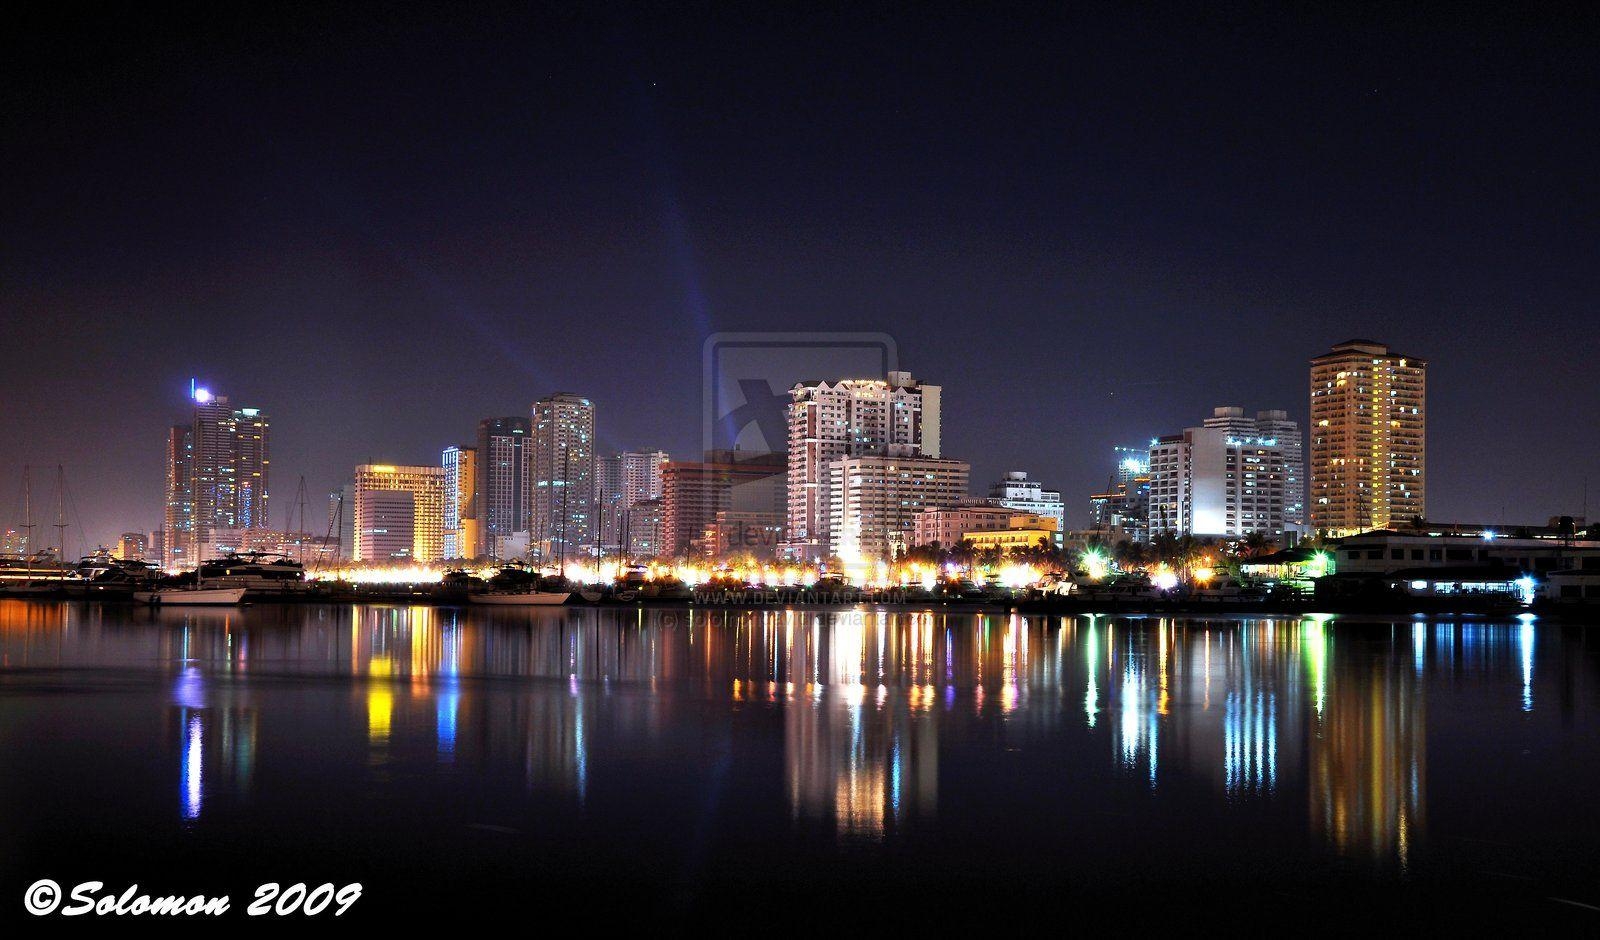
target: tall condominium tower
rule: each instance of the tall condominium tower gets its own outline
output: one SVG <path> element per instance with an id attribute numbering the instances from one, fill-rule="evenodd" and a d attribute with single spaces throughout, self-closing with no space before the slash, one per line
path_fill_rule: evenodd
<path id="1" fill-rule="evenodd" d="M 531 424 L 528 419 L 514 416 L 485 419 L 479 422 L 476 452 L 475 517 L 477 534 L 471 547 L 462 546 L 467 555 L 502 558 L 509 553 L 501 551 L 501 546 L 520 532 L 525 532 L 529 525 L 531 478 Z"/>
<path id="2" fill-rule="evenodd" d="M 269 529 L 268 498 L 270 421 L 258 408 L 233 408 L 226 397 L 197 386 L 192 390 L 193 416 L 190 424 L 168 428 L 166 455 L 166 490 L 163 509 L 164 527 L 169 533 L 165 562 L 169 567 L 190 566 L 215 554 L 214 533 L 220 529 Z"/>
<path id="3" fill-rule="evenodd" d="M 168 428 L 166 454 L 165 499 L 163 509 L 163 547 L 161 562 L 164 567 L 175 568 L 191 567 L 197 563 L 194 538 L 193 459 L 193 425 L 178 424 Z"/>
<path id="4" fill-rule="evenodd" d="M 940 457 L 941 387 L 916 383 L 909 372 L 890 372 L 884 380 L 860 379 L 796 384 L 792 389 L 788 415 L 787 496 L 787 526 L 783 555 L 798 560 L 817 560 L 832 551 L 827 541 L 829 506 L 827 492 L 831 463 L 846 457 Z"/>
<path id="5" fill-rule="evenodd" d="M 442 463 L 445 479 L 445 497 L 443 549 L 445 558 L 463 558 L 475 556 L 478 546 L 478 531 L 476 515 L 477 450 L 472 447 L 453 445 L 443 450 Z"/>
<path id="6" fill-rule="evenodd" d="M 1251 438 L 1270 442 L 1283 451 L 1284 465 L 1283 505 L 1282 509 L 1283 521 L 1289 526 L 1301 526 L 1306 523 L 1305 498 L 1304 438 L 1298 424 L 1290 419 L 1284 410 L 1258 411 L 1254 418 L 1246 417 L 1243 407 L 1226 406 L 1213 409 L 1213 416 L 1204 420 L 1204 427 L 1225 429 L 1240 440 Z"/>
<path id="7" fill-rule="evenodd" d="M 589 399 L 569 393 L 558 393 L 538 400 L 532 406 L 533 474 L 531 509 L 531 547 L 545 559 L 568 558 L 586 551 L 596 543 L 593 510 L 594 484 L 594 406 Z"/>
<path id="8" fill-rule="evenodd" d="M 625 452 L 598 459 L 595 464 L 595 512 L 598 528 L 598 545 L 603 553 L 618 553 L 625 547 L 628 509 L 638 502 L 662 498 L 663 470 L 669 456 L 663 451 L 647 452 Z"/>
<path id="9" fill-rule="evenodd" d="M 444 557 L 445 473 L 443 466 L 360 465 L 356 467 L 353 488 L 353 560 L 379 562 L 404 560 L 422 562 L 436 561 Z"/>
<path id="10" fill-rule="evenodd" d="M 1311 457 L 1309 510 L 1311 526 L 1325 535 L 1337 537 L 1374 529 L 1388 528 L 1425 515 L 1426 361 L 1394 352 L 1381 343 L 1357 339 L 1338 344 L 1329 352 L 1310 360 Z"/>

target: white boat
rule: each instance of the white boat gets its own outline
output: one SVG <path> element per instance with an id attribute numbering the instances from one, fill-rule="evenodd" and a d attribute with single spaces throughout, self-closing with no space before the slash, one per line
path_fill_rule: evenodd
<path id="1" fill-rule="evenodd" d="M 571 596 L 570 592 L 529 591 L 524 592 L 498 591 L 468 594 L 469 603 L 476 604 L 510 606 L 547 606 L 564 604 Z"/>
<path id="2" fill-rule="evenodd" d="M 246 591 L 244 587 L 226 588 L 193 587 L 191 588 L 173 588 L 150 591 L 138 591 L 133 594 L 135 602 L 161 606 L 220 605 L 240 605 Z"/>

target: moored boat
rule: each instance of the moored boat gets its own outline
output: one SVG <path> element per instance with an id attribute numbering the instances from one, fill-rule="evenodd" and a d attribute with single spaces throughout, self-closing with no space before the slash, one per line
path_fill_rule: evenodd
<path id="1" fill-rule="evenodd" d="M 135 601 L 156 606 L 235 605 L 240 604 L 247 590 L 242 587 L 230 587 L 218 588 L 193 586 L 195 587 L 175 587 L 146 591 L 136 591 L 133 595 Z"/>
<path id="2" fill-rule="evenodd" d="M 551 606 L 564 604 L 571 596 L 571 592 L 563 592 L 531 590 L 529 591 L 491 591 L 468 594 L 468 602 L 474 604 L 508 606 Z"/>

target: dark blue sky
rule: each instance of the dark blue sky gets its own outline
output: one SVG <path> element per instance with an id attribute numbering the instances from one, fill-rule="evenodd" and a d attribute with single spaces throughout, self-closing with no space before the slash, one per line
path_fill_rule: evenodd
<path id="1" fill-rule="evenodd" d="M 21 465 L 64 463 L 90 541 L 159 522 L 162 429 L 181 414 L 190 375 L 273 415 L 276 516 L 305 474 L 319 523 L 323 496 L 358 461 L 432 462 L 485 416 L 524 413 L 536 396 L 571 389 L 597 400 L 602 447 L 699 448 L 700 345 L 712 330 L 873 329 L 895 336 L 904 367 L 946 388 L 946 452 L 973 460 L 976 488 L 1013 466 L 1063 488 L 1075 523 L 1112 468 L 1111 448 L 1196 423 L 1217 403 L 1306 412 L 1306 360 L 1340 339 L 1366 335 L 1430 360 L 1429 506 L 1432 517 L 1530 521 L 1578 510 L 1600 452 L 1595 434 L 1600 140 L 1600 29 L 1560 12 L 1295 12 L 1238 3 L 1202 13 L 1180 7 L 873 7 L 846 13 L 764 5 L 741 13 L 688 4 L 653 11 L 622 5 L 543 13 L 413 5 L 290 15 L 240 7 L 159 23 L 131 9 L 77 16 L 54 5 L 7 30 L 0 186 L 0 303 L 8 352 L 0 417 L 0 516 L 14 525 Z"/>

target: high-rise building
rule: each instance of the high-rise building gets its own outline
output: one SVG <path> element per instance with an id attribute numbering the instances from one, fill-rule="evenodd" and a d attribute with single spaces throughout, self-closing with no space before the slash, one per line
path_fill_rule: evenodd
<path id="1" fill-rule="evenodd" d="M 167 433 L 165 494 L 163 518 L 164 533 L 162 561 L 163 566 L 170 569 L 193 567 L 198 563 L 194 527 L 193 464 L 193 424 L 171 426 Z"/>
<path id="2" fill-rule="evenodd" d="M 638 502 L 628 509 L 624 536 L 628 556 L 636 561 L 669 555 L 663 548 L 664 516 L 663 499 L 650 499 Z"/>
<path id="3" fill-rule="evenodd" d="M 1116 447 L 1117 468 L 1105 491 L 1090 496 L 1090 531 L 1100 538 L 1113 541 L 1149 541 L 1150 474 L 1148 448 Z"/>
<path id="4" fill-rule="evenodd" d="M 891 558 L 899 555 L 915 541 L 915 523 L 923 509 L 955 507 L 966 497 L 970 468 L 966 462 L 921 456 L 857 456 L 840 458 L 828 464 L 825 494 L 828 526 L 823 534 L 832 554 L 847 563 Z"/>
<path id="5" fill-rule="evenodd" d="M 784 555 L 797 560 L 818 560 L 834 551 L 827 541 L 829 467 L 839 459 L 855 457 L 939 457 L 941 452 L 941 387 L 916 383 L 909 372 L 890 372 L 884 380 L 860 379 L 796 384 L 790 391 L 791 400 L 788 413 L 787 528 Z"/>
<path id="6" fill-rule="evenodd" d="M 193 418 L 188 425 L 168 428 L 164 525 L 169 534 L 165 564 L 169 567 L 188 567 L 216 554 L 213 535 L 217 529 L 264 528 L 269 526 L 268 500 L 270 421 L 258 408 L 231 408 L 228 398 L 199 387 L 192 389 Z"/>
<path id="7" fill-rule="evenodd" d="M 1048 516 L 1055 521 L 1054 531 L 1058 543 L 1065 529 L 1064 506 L 1060 491 L 1044 489 L 1041 482 L 1028 480 L 1025 471 L 1008 471 L 1003 479 L 991 484 L 989 496 L 998 505 L 1021 512 Z"/>
<path id="8" fill-rule="evenodd" d="M 445 558 L 466 558 L 475 556 L 478 548 L 478 529 L 476 516 L 477 450 L 472 447 L 453 445 L 443 450 L 442 459 L 445 481 L 445 497 L 443 549 Z"/>
<path id="9" fill-rule="evenodd" d="M 603 554 L 614 553 L 622 549 L 627 509 L 639 501 L 662 498 L 663 470 L 669 456 L 663 451 L 645 452 L 625 452 L 598 459 L 595 465 L 595 512 L 599 528 L 598 544 Z"/>
<path id="10" fill-rule="evenodd" d="M 1331 351 L 1310 360 L 1311 443 L 1309 513 L 1311 526 L 1325 535 L 1337 537 L 1369 530 L 1389 528 L 1425 516 L 1426 361 L 1397 353 L 1380 343 L 1357 339 L 1335 345 Z"/>
<path id="11" fill-rule="evenodd" d="M 1246 417 L 1243 407 L 1226 406 L 1213 409 L 1213 416 L 1204 420 L 1204 426 L 1223 429 L 1240 438 L 1255 438 L 1272 442 L 1283 451 L 1285 476 L 1283 517 L 1286 525 L 1293 527 L 1305 525 L 1305 488 L 1304 439 L 1298 424 L 1290 419 L 1284 410 L 1258 411 L 1254 418 Z"/>
<path id="12" fill-rule="evenodd" d="M 353 497 L 354 507 L 354 541 L 353 560 L 381 562 L 403 560 L 430 562 L 442 559 L 446 494 L 444 468 L 435 466 L 369 465 L 356 466 Z"/>
<path id="13" fill-rule="evenodd" d="M 750 453 L 728 450 L 715 450 L 708 453 L 706 461 L 670 461 L 663 467 L 663 529 L 660 553 L 672 556 L 698 555 L 718 552 L 717 546 L 705 543 L 709 532 L 714 539 L 719 512 L 763 513 L 765 517 L 753 524 L 764 527 L 780 523 L 784 499 L 784 483 L 787 465 L 784 454 Z"/>
<path id="14" fill-rule="evenodd" d="M 568 393 L 557 393 L 535 401 L 532 407 L 532 452 L 531 549 L 545 559 L 567 558 L 587 552 L 595 546 L 594 505 L 594 406 L 590 399 Z"/>
<path id="15" fill-rule="evenodd" d="M 531 422 L 527 419 L 514 416 L 481 420 L 478 427 L 476 462 L 475 513 L 478 537 L 470 553 L 479 557 L 505 558 L 517 553 L 504 550 L 513 539 L 524 543 L 529 523 L 531 480 Z"/>
<path id="16" fill-rule="evenodd" d="M 1150 503 L 1149 528 L 1152 534 L 1161 533 L 1237 537 L 1256 531 L 1280 538 L 1285 530 L 1284 509 L 1285 463 L 1283 450 L 1272 440 L 1244 436 L 1220 427 L 1193 427 L 1179 434 L 1159 438 L 1150 446 Z"/>

